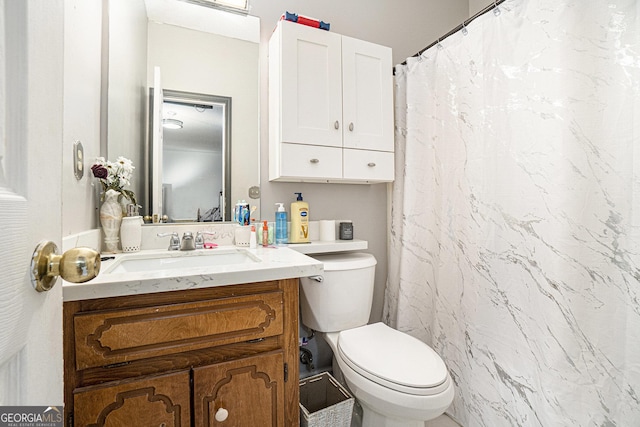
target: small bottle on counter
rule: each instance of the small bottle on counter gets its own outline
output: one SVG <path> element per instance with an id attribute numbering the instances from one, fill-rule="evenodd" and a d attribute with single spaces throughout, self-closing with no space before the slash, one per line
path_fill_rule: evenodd
<path id="1" fill-rule="evenodd" d="M 287 244 L 288 240 L 287 223 L 287 214 L 284 207 L 284 203 L 275 203 L 278 207 L 275 215 L 275 241 L 276 245 L 283 245 Z"/>
<path id="2" fill-rule="evenodd" d="M 303 200 L 302 193 L 295 193 L 297 196 L 296 202 L 291 203 L 291 229 L 289 243 L 309 243 L 308 225 L 309 223 L 309 204 Z"/>
<path id="3" fill-rule="evenodd" d="M 263 221 L 262 236 L 262 245 L 263 247 L 267 247 L 269 244 L 269 240 L 268 225 L 266 220 Z"/>
<path id="4" fill-rule="evenodd" d="M 255 225 L 251 225 L 251 230 L 250 235 L 249 246 L 251 249 L 255 249 L 257 246 L 256 230 Z"/>

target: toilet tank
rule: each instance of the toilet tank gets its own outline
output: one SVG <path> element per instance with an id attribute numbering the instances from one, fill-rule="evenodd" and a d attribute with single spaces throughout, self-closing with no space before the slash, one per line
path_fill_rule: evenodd
<path id="1" fill-rule="evenodd" d="M 301 278 L 300 304 L 302 323 L 311 329 L 322 332 L 335 332 L 366 325 L 369 320 L 373 295 L 376 259 L 373 255 L 364 253 L 346 253 L 342 254 L 317 255 L 312 257 L 324 263 L 324 273 L 320 282 L 317 278 Z"/>

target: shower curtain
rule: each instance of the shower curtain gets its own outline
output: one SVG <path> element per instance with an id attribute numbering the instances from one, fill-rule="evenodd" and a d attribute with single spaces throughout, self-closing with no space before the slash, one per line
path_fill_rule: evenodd
<path id="1" fill-rule="evenodd" d="M 396 70 L 396 180 L 393 186 L 388 281 L 385 299 L 385 321 L 429 344 L 442 356 L 456 385 L 456 397 L 448 412 L 464 426 L 640 426 L 640 0 L 507 0 L 498 7 L 499 13 L 489 12 Z"/>

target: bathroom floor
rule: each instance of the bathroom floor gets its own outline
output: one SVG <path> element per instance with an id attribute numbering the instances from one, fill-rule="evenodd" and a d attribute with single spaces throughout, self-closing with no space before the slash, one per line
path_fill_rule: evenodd
<path id="1" fill-rule="evenodd" d="M 459 424 L 445 414 L 444 414 L 439 417 L 433 420 L 425 422 L 425 427 L 461 427 Z M 361 410 L 360 406 L 356 403 L 354 406 L 354 411 L 353 416 L 351 422 L 351 427 L 362 427 Z"/>
<path id="2" fill-rule="evenodd" d="M 425 422 L 425 427 L 460 427 L 460 425 L 453 420 L 445 414 L 433 420 Z"/>

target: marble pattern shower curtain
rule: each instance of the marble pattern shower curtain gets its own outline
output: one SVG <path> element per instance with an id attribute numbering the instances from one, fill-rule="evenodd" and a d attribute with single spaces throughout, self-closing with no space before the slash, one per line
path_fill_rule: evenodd
<path id="1" fill-rule="evenodd" d="M 456 384 L 456 397 L 449 413 L 465 426 L 640 426 L 640 0 L 508 0 L 499 6 L 501 14 L 487 13 L 456 34 L 396 69 L 397 174 L 393 192 L 389 275 L 385 306 L 386 322 L 429 343 L 443 357 Z"/>

